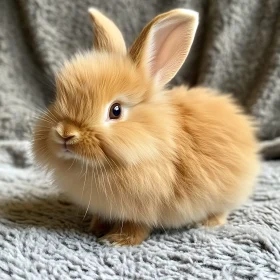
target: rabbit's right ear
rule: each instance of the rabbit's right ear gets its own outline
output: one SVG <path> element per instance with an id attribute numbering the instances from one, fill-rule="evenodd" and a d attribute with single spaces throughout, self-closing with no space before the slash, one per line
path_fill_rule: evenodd
<path id="1" fill-rule="evenodd" d="M 126 45 L 123 37 L 120 30 L 118 28 L 112 21 L 101 13 L 101 12 L 94 8 L 89 8 L 88 12 L 90 14 L 94 27 L 94 36 L 95 34 L 94 43 L 94 47 L 96 50 L 105 51 L 113 53 L 126 54 L 127 52 Z"/>
<path id="2" fill-rule="evenodd" d="M 142 67 L 149 77 L 155 80 L 158 85 L 163 86 L 173 78 L 182 65 L 190 50 L 198 24 L 198 13 L 192 10 L 180 9 L 175 9 L 154 18 L 142 31 L 131 47 L 129 54 L 138 67 Z"/>

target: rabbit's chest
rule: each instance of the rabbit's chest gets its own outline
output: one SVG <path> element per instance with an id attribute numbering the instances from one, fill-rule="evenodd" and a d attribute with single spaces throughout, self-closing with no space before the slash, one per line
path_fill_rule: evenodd
<path id="1" fill-rule="evenodd" d="M 98 214 L 108 219 L 119 220 L 133 220 L 148 223 L 155 223 L 158 219 L 158 211 L 159 206 L 155 199 L 156 197 L 156 192 L 154 195 L 146 189 L 151 181 L 144 177 L 140 180 L 135 177 L 115 174 L 96 174 L 89 170 L 87 172 L 77 177 L 70 173 L 66 176 L 56 178 L 57 185 L 62 188 L 69 197 L 77 204 L 90 213 Z M 157 195 L 159 198 L 159 193 Z"/>

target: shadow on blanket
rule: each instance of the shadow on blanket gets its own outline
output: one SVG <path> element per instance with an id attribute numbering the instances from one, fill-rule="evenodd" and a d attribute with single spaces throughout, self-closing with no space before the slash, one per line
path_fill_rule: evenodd
<path id="1" fill-rule="evenodd" d="M 90 233 L 90 229 L 91 214 L 85 214 L 84 210 L 80 209 L 75 205 L 68 201 L 64 196 L 51 195 L 43 198 L 37 197 L 33 199 L 19 201 L 15 199 L 8 201 L 2 201 L 1 206 L 2 216 L 8 223 L 15 224 L 22 228 L 29 228 L 31 227 L 42 228 L 53 231 L 65 231 L 74 230 L 81 233 Z M 202 227 L 198 224 L 192 224 L 179 229 L 168 229 L 160 228 L 153 231 L 154 235 L 160 235 L 165 234 L 169 235 L 176 234 L 181 231 L 185 231 Z"/>
<path id="2" fill-rule="evenodd" d="M 48 196 L 49 197 L 39 198 L 23 201 L 24 200 L 17 201 L 16 199 L 9 201 L 4 201 L 1 203 L 2 217 L 12 223 L 15 223 L 23 227 L 42 227 L 55 230 L 59 229 L 64 230 L 74 229 L 83 232 L 88 231 L 90 220 L 90 215 L 85 216 L 83 212 L 74 205 L 67 201 L 64 197 Z"/>

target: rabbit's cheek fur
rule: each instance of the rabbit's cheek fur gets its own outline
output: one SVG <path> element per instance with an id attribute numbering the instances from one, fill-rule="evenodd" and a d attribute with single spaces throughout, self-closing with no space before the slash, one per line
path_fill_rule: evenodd
<path id="1" fill-rule="evenodd" d="M 131 127 L 131 123 L 121 124 L 113 129 L 112 133 L 109 135 L 100 135 L 100 144 L 103 150 L 107 157 L 111 159 L 126 165 L 137 164 L 142 161 L 150 160 L 159 156 L 158 143 L 157 139 L 154 139 L 141 125 L 137 123 L 133 124 L 133 130 Z"/>

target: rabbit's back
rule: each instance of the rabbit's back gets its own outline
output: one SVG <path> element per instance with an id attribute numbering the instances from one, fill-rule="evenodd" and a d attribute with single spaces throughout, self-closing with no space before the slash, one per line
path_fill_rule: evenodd
<path id="1" fill-rule="evenodd" d="M 177 180 L 174 186 L 174 202 L 172 206 L 166 208 L 164 218 L 166 225 L 180 226 L 183 221 L 198 221 L 210 215 L 228 212 L 237 207 L 245 201 L 251 193 L 259 170 L 258 144 L 255 135 L 254 125 L 250 118 L 246 116 L 229 95 L 221 95 L 212 90 L 205 88 L 196 88 L 188 90 L 184 87 L 174 88 L 169 93 L 172 103 L 177 109 L 178 119 L 181 129 L 177 137 L 177 145 L 178 161 L 176 162 Z"/>

